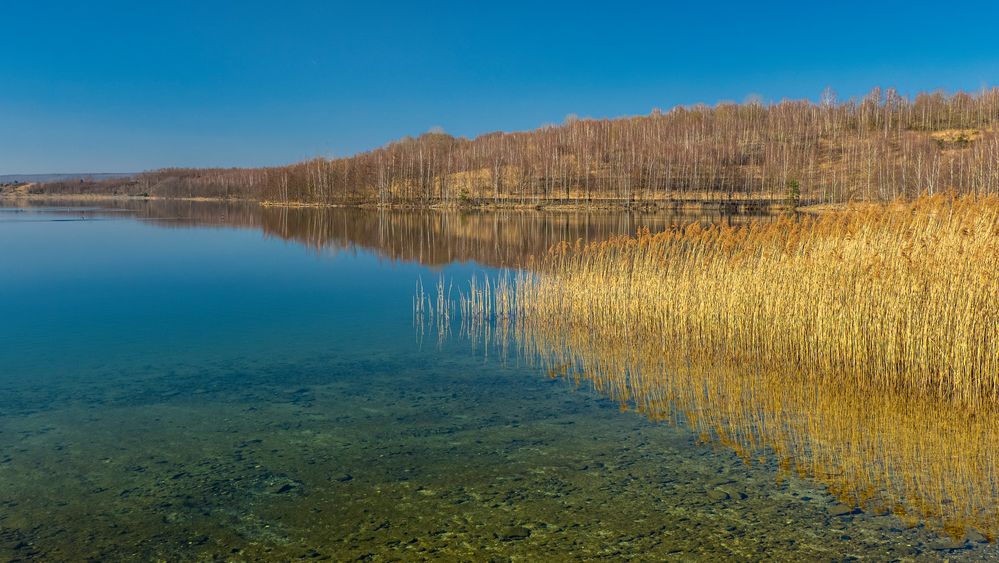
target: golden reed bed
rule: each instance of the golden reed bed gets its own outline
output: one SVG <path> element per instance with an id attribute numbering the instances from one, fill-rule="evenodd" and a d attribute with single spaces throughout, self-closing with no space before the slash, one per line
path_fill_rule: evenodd
<path id="1" fill-rule="evenodd" d="M 792 217 L 741 227 L 691 225 L 656 234 L 646 233 L 585 246 L 562 245 L 537 262 L 537 276 L 522 276 L 514 288 L 518 311 L 562 324 L 636 333 L 660 343 L 664 353 L 827 377 L 835 381 L 952 399 L 969 405 L 994 404 L 999 400 L 999 199 L 937 196 L 884 206 L 865 206 L 820 216 Z"/>
<path id="2" fill-rule="evenodd" d="M 521 272 L 480 280 L 460 289 L 440 285 L 432 299 L 420 288 L 415 302 L 417 317 L 434 317 L 439 335 L 451 332 L 451 317 L 460 316 L 462 331 L 504 349 L 512 342 L 523 357 L 543 362 L 550 375 L 583 382 L 654 419 L 684 418 L 696 430 L 733 448 L 747 459 L 773 451 L 782 467 L 819 479 L 844 501 L 895 513 L 912 522 L 926 521 L 956 536 L 974 528 L 993 540 L 999 532 L 999 256 L 999 199 L 937 196 L 883 206 L 859 206 L 821 216 L 790 217 L 742 227 L 692 225 L 589 245 L 561 245 Z"/>

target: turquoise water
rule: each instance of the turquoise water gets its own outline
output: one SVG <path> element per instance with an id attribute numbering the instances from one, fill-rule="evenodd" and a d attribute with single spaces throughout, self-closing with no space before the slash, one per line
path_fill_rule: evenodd
<path id="1" fill-rule="evenodd" d="M 557 240 L 596 239 L 680 220 L 676 216 L 608 214 L 446 213 L 263 210 L 251 205 L 127 203 L 112 209 L 99 205 L 0 208 L 0 560 L 398 560 L 733 559 L 882 560 L 997 559 L 994 544 L 945 538 L 922 526 L 908 527 L 892 516 L 844 511 L 822 487 L 805 479 L 778 480 L 772 463 L 746 465 L 730 450 L 701 441 L 686 427 L 650 422 L 587 388 L 552 380 L 532 366 L 486 357 L 461 338 L 422 342 L 413 326 L 412 303 L 416 280 L 465 279 L 476 272 L 511 264 Z"/>

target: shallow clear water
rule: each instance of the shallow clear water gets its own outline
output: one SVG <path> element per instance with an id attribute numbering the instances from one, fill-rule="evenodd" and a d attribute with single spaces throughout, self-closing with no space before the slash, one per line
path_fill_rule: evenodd
<path id="1" fill-rule="evenodd" d="M 773 463 L 748 464 L 724 447 L 701 442 L 686 426 L 650 422 L 589 389 L 550 378 L 534 367 L 484 356 L 466 341 L 421 342 L 413 326 L 412 301 L 416 280 L 462 279 L 489 267 L 510 266 L 560 240 L 595 239 L 678 221 L 719 219 L 652 215 L 265 210 L 249 205 L 127 203 L 114 210 L 94 204 L 0 209 L 0 560 L 244 560 L 335 559 L 549 560 L 632 557 L 639 559 L 997 559 L 996 545 L 943 538 L 922 526 L 908 527 L 892 516 L 838 511 L 838 502 L 819 485 L 801 478 L 778 479 Z"/>

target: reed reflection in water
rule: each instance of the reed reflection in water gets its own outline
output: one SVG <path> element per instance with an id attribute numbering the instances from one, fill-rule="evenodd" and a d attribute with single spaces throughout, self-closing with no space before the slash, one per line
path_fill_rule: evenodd
<path id="1" fill-rule="evenodd" d="M 689 426 L 706 443 L 717 443 L 734 450 L 749 464 L 777 458 L 778 482 L 792 472 L 821 482 L 849 508 L 898 516 L 908 527 L 923 523 L 951 537 L 983 538 L 995 543 L 999 528 L 999 409 L 884 389 L 865 388 L 813 374 L 764 370 L 729 362 L 705 363 L 703 358 L 664 353 L 663 345 L 633 332 L 604 330 L 587 324 L 556 322 L 515 302 L 518 286 L 531 274 L 520 272 L 465 287 L 423 292 L 424 304 L 414 304 L 419 330 L 444 331 L 468 339 L 475 350 L 526 363 L 553 378 L 566 380 L 617 401 L 623 411 L 634 411 L 653 420 Z"/>

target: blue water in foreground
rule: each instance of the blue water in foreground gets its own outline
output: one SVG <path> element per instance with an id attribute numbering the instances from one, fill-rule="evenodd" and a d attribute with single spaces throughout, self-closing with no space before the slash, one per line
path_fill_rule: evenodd
<path id="1" fill-rule="evenodd" d="M 192 204 L 186 208 L 33 207 L 0 209 L 0 559 L 5 560 L 550 560 L 609 558 L 735 560 L 784 559 L 988 559 L 996 557 L 994 545 L 941 546 L 939 537 L 922 527 L 906 528 L 889 516 L 831 513 L 836 501 L 818 485 L 798 478 L 776 483 L 774 466 L 748 466 L 724 448 L 703 444 L 684 426 L 657 424 L 625 411 L 593 390 L 550 379 L 513 359 L 486 358 L 463 340 L 420 341 L 411 308 L 418 278 L 431 286 L 442 275 L 457 282 L 502 264 L 495 249 L 544 233 L 529 249 L 550 243 L 561 234 L 632 232 L 642 222 L 607 216 L 572 219 L 572 228 L 552 229 L 544 217 L 398 218 L 381 213 L 341 211 L 329 220 L 313 210 L 307 219 L 261 216 L 256 208 L 218 209 Z"/>

